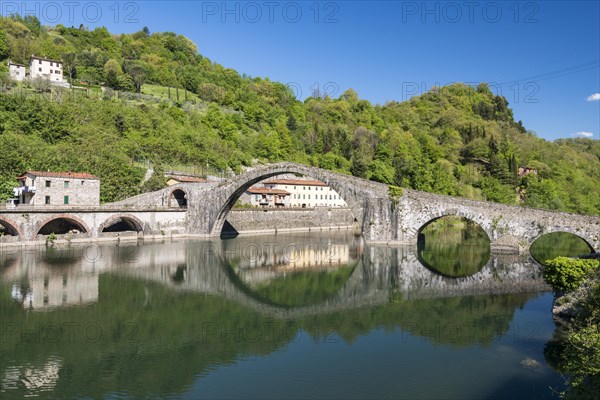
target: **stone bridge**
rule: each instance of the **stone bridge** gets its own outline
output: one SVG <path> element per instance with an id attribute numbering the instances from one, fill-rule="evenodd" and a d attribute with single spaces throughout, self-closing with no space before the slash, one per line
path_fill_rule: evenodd
<path id="1" fill-rule="evenodd" d="M 4 236 L 0 237 L 2 243 L 37 241 L 43 241 L 51 232 L 58 233 L 57 238 L 78 241 L 86 241 L 103 237 L 120 237 L 149 235 L 184 234 L 186 230 L 187 218 L 187 209 L 183 207 L 168 207 L 122 206 L 105 205 L 93 207 L 18 207 L 0 212 L 0 223 L 4 228 Z"/>
<path id="2" fill-rule="evenodd" d="M 489 236 L 493 248 L 504 248 L 525 250 L 541 235 L 554 232 L 569 232 L 581 237 L 595 250 L 600 249 L 600 217 L 582 215 L 472 200 L 405 189 L 400 196 L 394 197 L 387 185 L 300 164 L 283 162 L 257 168 L 221 182 L 206 184 L 179 184 L 159 191 L 137 196 L 118 202 L 85 210 L 68 209 L 60 210 L 50 210 L 46 209 L 5 211 L 0 214 L 0 222 L 8 232 L 23 240 L 32 240 L 49 230 L 42 229 L 45 223 L 61 218 L 70 220 L 78 229 L 92 237 L 101 236 L 107 225 L 114 222 L 128 226 L 128 230 L 145 234 L 165 234 L 178 233 L 203 236 L 219 236 L 227 215 L 241 194 L 251 186 L 265 179 L 286 173 L 292 173 L 321 180 L 337 191 L 350 207 L 366 241 L 371 243 L 416 244 L 419 232 L 430 222 L 443 216 L 452 215 L 464 217 L 479 224 Z"/>

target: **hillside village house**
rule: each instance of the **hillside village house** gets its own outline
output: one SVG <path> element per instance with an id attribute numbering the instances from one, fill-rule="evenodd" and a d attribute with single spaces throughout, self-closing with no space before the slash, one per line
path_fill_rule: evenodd
<path id="1" fill-rule="evenodd" d="M 263 187 L 255 186 L 248 189 L 240 198 L 240 203 L 247 204 L 258 207 L 295 207 L 302 208 L 325 207 L 347 207 L 346 203 L 337 192 L 326 184 L 318 180 L 302 179 L 272 179 L 262 183 Z"/>
<path id="2" fill-rule="evenodd" d="M 88 173 L 27 171 L 17 178 L 19 186 L 13 189 L 15 199 L 10 199 L 7 203 L 7 207 L 13 207 L 17 205 L 37 206 L 63 206 L 67 205 L 86 206 L 100 205 L 100 179 Z"/>
<path id="3" fill-rule="evenodd" d="M 315 207 L 346 207 L 347 204 L 336 191 L 323 182 L 316 180 L 290 179 L 274 179 L 263 182 L 264 187 L 269 189 L 289 191 L 291 195 L 290 202 L 292 207 L 310 208 Z"/>
<path id="4" fill-rule="evenodd" d="M 173 175 L 168 177 L 167 184 L 168 186 L 172 186 L 176 184 L 183 183 L 208 183 L 209 181 L 205 179 L 191 176 L 177 175 Z"/>
<path id="5" fill-rule="evenodd" d="M 289 207 L 290 196 L 290 192 L 284 190 L 255 187 L 251 187 L 245 191 L 240 198 L 240 202 L 243 204 L 249 204 L 255 207 Z"/>
<path id="6" fill-rule="evenodd" d="M 9 75 L 12 80 L 19 81 L 23 81 L 26 77 L 26 66 L 21 64 L 13 63 L 9 61 L 8 65 L 9 69 Z"/>
<path id="7" fill-rule="evenodd" d="M 48 59 L 37 57 L 32 55 L 30 59 L 30 63 L 29 67 L 30 71 L 30 78 L 33 79 L 40 77 L 45 77 L 49 79 L 53 83 L 57 82 L 62 83 L 63 81 L 63 66 L 61 61 L 57 60 Z"/>

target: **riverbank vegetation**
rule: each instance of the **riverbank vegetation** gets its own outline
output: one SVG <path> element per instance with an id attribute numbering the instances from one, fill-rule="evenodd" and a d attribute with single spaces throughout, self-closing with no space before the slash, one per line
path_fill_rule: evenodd
<path id="1" fill-rule="evenodd" d="M 590 214 L 600 215 L 600 143 L 586 138 L 545 141 L 516 121 L 505 97 L 494 95 L 485 82 L 475 87 L 459 83 L 437 89 L 403 102 L 391 101 L 383 105 L 371 104 L 349 88 L 335 99 L 322 92 L 300 101 L 285 84 L 236 72 L 200 55 L 194 42 L 173 32 L 153 33 L 147 28 L 132 34 L 112 34 L 105 28 L 44 27 L 35 17 L 0 17 L 0 150 L 0 201 L 10 196 L 15 176 L 27 169 L 88 171 L 102 178 L 101 202 L 109 202 L 140 193 L 145 172 L 142 163 L 183 165 L 191 168 L 209 165 L 211 169 L 238 172 L 255 162 L 295 161 L 396 186 L 470 198 Z M 86 90 L 38 89 L 24 85 L 15 86 L 7 79 L 6 60 L 27 64 L 31 53 L 64 61 L 65 78 Z"/>
<path id="2" fill-rule="evenodd" d="M 546 261 L 545 279 L 560 293 L 555 300 L 554 313 L 560 323 L 553 338 L 546 346 L 546 356 L 555 367 L 567 376 L 567 390 L 561 394 L 565 397 L 571 399 L 586 399 L 595 398 L 600 392 L 600 278 L 599 261 L 591 259 L 580 260 L 563 257 L 559 257 L 553 260 Z"/>

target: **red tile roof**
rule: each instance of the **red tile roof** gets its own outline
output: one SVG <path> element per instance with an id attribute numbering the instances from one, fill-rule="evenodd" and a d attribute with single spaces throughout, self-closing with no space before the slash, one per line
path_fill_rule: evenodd
<path id="1" fill-rule="evenodd" d="M 32 175 L 38 177 L 68 178 L 75 179 L 87 179 L 98 180 L 99 178 L 95 176 L 88 173 L 68 172 L 55 172 L 33 171 L 29 170 L 24 172 L 21 176 L 17 177 L 17 179 L 23 179 L 27 175 Z"/>
<path id="2" fill-rule="evenodd" d="M 291 193 L 284 190 L 263 188 L 252 187 L 248 189 L 247 188 L 247 192 L 253 194 L 263 194 L 282 195 L 290 195 Z"/>
<path id="3" fill-rule="evenodd" d="M 316 180 L 284 179 L 272 179 L 274 180 L 264 181 L 263 184 L 295 185 L 314 186 L 328 186 L 328 185 L 320 181 Z"/>
<path id="4" fill-rule="evenodd" d="M 186 176 L 170 176 L 169 179 L 171 179 L 176 180 L 180 182 L 191 183 L 205 183 L 209 182 L 205 179 L 196 177 Z"/>

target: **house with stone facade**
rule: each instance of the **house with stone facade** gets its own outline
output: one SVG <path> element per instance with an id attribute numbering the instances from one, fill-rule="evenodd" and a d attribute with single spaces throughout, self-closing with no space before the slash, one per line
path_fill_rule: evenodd
<path id="1" fill-rule="evenodd" d="M 19 185 L 13 189 L 14 199 L 10 199 L 6 206 L 33 206 L 37 207 L 54 206 L 94 206 L 100 204 L 100 178 L 87 173 L 73 172 L 59 172 L 25 171 L 21 176 L 17 177 Z"/>

